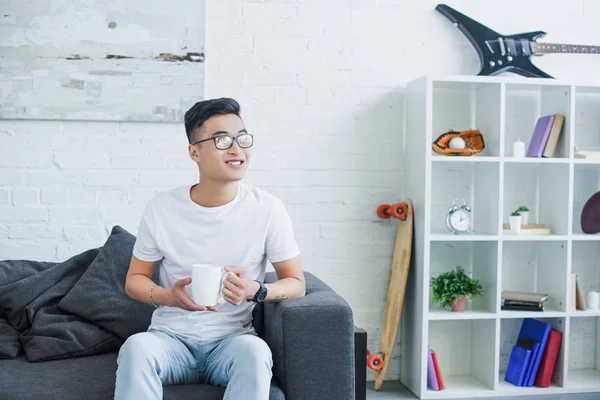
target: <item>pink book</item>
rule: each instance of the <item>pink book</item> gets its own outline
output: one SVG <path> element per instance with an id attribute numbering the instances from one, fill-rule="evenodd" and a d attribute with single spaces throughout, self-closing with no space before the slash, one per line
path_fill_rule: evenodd
<path id="1" fill-rule="evenodd" d="M 529 157 L 542 157 L 543 152 L 545 148 L 555 117 L 554 115 L 549 115 L 539 118 L 538 120 L 529 145 L 526 156 Z"/>

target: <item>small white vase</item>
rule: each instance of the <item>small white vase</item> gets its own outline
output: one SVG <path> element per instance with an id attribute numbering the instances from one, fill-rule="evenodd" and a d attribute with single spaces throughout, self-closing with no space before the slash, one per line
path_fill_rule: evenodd
<path id="1" fill-rule="evenodd" d="M 521 225 L 521 216 L 519 215 L 517 216 L 511 216 L 509 217 L 510 231 L 514 233 L 518 233 L 520 231 Z"/>
<path id="2" fill-rule="evenodd" d="M 521 224 L 523 225 L 527 225 L 528 223 L 529 211 L 520 211 L 519 213 L 521 217 Z"/>

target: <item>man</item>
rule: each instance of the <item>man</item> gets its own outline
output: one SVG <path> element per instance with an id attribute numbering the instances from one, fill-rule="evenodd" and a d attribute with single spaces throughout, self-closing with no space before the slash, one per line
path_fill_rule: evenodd
<path id="1" fill-rule="evenodd" d="M 253 139 L 240 116 L 240 106 L 234 99 L 220 98 L 196 103 L 185 115 L 185 127 L 189 143 L 188 149 L 191 159 L 198 165 L 200 176 L 199 183 L 159 193 L 146 206 L 141 220 L 125 285 L 129 297 L 156 306 L 148 331 L 130 336 L 119 351 L 115 393 L 115 399 L 162 399 L 163 385 L 202 383 L 226 386 L 225 399 L 269 399 L 272 359 L 269 347 L 255 333 L 252 326 L 252 310 L 258 301 L 274 302 L 304 296 L 305 285 L 298 248 L 296 244 L 290 219 L 281 200 L 252 186 L 241 183 L 250 162 Z M 186 288 L 191 282 L 191 264 L 206 263 L 225 265 L 230 273 L 224 282 L 223 299 L 215 306 L 194 303 Z M 272 263 L 279 279 L 271 284 L 263 284 L 267 258 Z M 159 286 L 150 279 L 159 260 Z"/>

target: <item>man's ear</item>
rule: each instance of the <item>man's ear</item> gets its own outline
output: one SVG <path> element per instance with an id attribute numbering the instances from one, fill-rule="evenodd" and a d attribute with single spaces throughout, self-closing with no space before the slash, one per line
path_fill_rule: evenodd
<path id="1" fill-rule="evenodd" d="M 192 160 L 197 163 L 199 162 L 199 155 L 197 149 L 194 145 L 190 144 L 188 146 L 188 152 Z"/>

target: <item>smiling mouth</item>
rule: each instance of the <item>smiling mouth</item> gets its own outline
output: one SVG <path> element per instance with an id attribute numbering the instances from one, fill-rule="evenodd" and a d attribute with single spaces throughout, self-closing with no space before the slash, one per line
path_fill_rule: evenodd
<path id="1" fill-rule="evenodd" d="M 236 160 L 232 161 L 228 161 L 225 163 L 231 166 L 237 167 L 241 166 L 244 162 L 244 161 L 239 160 Z"/>

